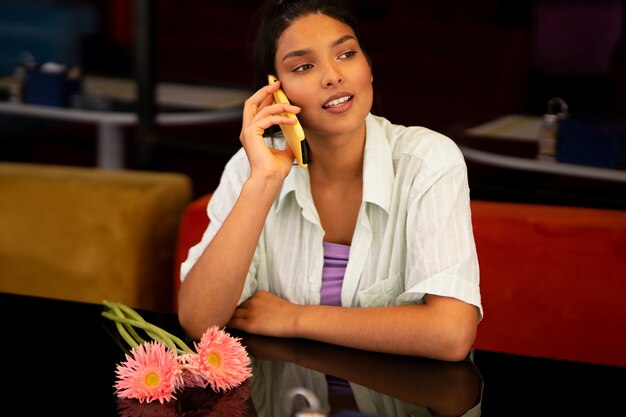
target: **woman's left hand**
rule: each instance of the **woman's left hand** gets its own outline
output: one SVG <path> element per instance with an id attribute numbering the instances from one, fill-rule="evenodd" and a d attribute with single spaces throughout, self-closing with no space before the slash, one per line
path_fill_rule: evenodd
<path id="1" fill-rule="evenodd" d="M 277 337 L 294 337 L 294 332 L 296 317 L 298 310 L 301 306 L 287 301 L 267 291 L 258 291 L 237 308 L 227 326 L 245 331 L 249 333 Z"/>

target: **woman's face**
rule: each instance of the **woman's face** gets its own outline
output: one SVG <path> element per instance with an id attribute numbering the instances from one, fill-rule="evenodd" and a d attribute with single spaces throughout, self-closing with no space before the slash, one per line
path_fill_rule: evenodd
<path id="1" fill-rule="evenodd" d="M 351 28 L 347 25 L 326 15 L 312 14 L 296 19 L 283 33 L 278 40 L 275 67 L 285 93 L 293 104 L 303 108 L 298 116 L 308 134 L 329 135 L 350 133 L 364 128 L 365 118 L 372 108 L 373 94 L 371 68 Z"/>

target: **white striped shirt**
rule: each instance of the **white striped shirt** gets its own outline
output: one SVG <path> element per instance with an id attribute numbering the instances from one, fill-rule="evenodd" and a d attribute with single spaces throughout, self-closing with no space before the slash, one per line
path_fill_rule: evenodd
<path id="1" fill-rule="evenodd" d="M 343 306 L 376 306 L 420 303 L 425 293 L 457 298 L 478 307 L 482 318 L 482 308 L 479 284 L 479 268 L 472 227 L 466 166 L 461 152 L 452 140 L 427 128 L 395 125 L 383 118 L 369 114 L 366 120 L 366 137 L 363 174 L 363 197 L 352 241 L 340 299 Z M 300 304 L 319 304 L 324 258 L 323 245 L 324 233 L 311 194 L 308 170 L 295 165 L 286 179 L 268 214 L 240 299 L 240 303 L 252 295 L 257 289 L 269 291 L 287 300 Z M 190 249 L 187 260 L 181 265 L 181 279 L 183 279 L 220 228 L 232 208 L 249 173 L 249 163 L 242 148 L 229 161 L 208 206 L 208 214 L 211 221 L 200 242 Z"/>

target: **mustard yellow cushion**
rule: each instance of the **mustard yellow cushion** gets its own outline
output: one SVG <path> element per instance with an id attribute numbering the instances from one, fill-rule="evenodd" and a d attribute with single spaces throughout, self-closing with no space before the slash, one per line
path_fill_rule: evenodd
<path id="1" fill-rule="evenodd" d="M 0 291 L 79 301 L 100 303 L 104 298 L 119 301 L 134 307 L 168 311 L 172 308 L 172 279 L 177 228 L 183 211 L 191 198 L 191 180 L 184 174 L 121 170 L 111 171 L 91 168 L 12 163 L 0 163 Z"/>

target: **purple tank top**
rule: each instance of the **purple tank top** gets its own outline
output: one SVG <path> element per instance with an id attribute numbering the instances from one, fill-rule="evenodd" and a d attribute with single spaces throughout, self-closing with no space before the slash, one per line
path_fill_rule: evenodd
<path id="1" fill-rule="evenodd" d="M 320 304 L 324 305 L 341 306 L 341 290 L 346 267 L 348 262 L 350 246 L 346 245 L 325 242 L 323 243 L 324 253 L 324 263 L 322 277 L 322 284 L 320 298 Z M 326 375 L 329 390 L 329 394 L 340 395 L 352 395 L 350 384 L 345 380 L 328 375 Z"/>
<path id="2" fill-rule="evenodd" d="M 325 305 L 341 306 L 341 289 L 349 255 L 350 246 L 347 245 L 323 242 L 324 256 L 324 263 L 322 275 L 322 282 L 320 298 L 320 304 Z"/>

